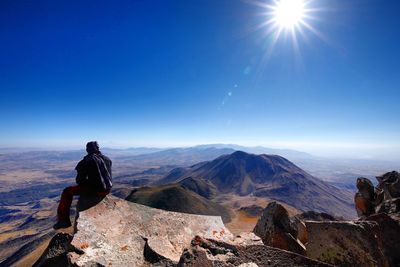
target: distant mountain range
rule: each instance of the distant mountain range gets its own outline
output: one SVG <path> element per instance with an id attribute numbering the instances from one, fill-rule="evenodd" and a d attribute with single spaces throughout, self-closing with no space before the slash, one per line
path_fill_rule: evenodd
<path id="1" fill-rule="evenodd" d="M 165 167 L 186 167 L 204 161 L 208 161 L 225 154 L 229 154 L 235 151 L 242 151 L 254 154 L 266 154 L 279 155 L 288 159 L 314 176 L 330 182 L 334 185 L 346 189 L 355 190 L 354 186 L 356 178 L 362 176 L 370 178 L 380 175 L 389 170 L 399 170 L 400 166 L 398 162 L 390 162 L 375 160 L 362 160 L 340 159 L 323 158 L 314 156 L 304 152 L 288 149 L 276 149 L 259 146 L 251 147 L 246 147 L 233 144 L 208 144 L 199 146 L 176 148 L 136 147 L 123 149 L 109 148 L 105 147 L 100 149 L 106 154 L 111 157 L 118 167 L 115 174 L 126 177 L 130 176 L 134 179 L 143 179 L 143 177 L 138 177 L 140 173 L 150 168 Z M 0 148 L 0 170 L 6 171 L 12 165 L 17 166 L 16 162 L 26 162 L 29 168 L 35 168 L 40 170 L 44 170 L 59 166 L 66 161 L 74 161 L 74 164 L 83 157 L 86 153 L 83 149 L 79 150 L 64 150 L 55 151 L 31 148 L 22 149 L 4 148 Z M 73 177 L 70 174 L 74 169 L 70 167 L 70 171 L 62 173 L 63 177 Z"/>
<path id="2" fill-rule="evenodd" d="M 312 210 L 330 213 L 341 216 L 350 217 L 354 217 L 353 194 L 346 190 L 337 188 L 309 174 L 288 160 L 280 156 L 272 155 L 255 155 L 240 151 L 237 151 L 231 154 L 220 156 L 214 160 L 197 164 L 187 168 L 176 168 L 163 178 L 156 183 L 160 184 L 164 184 L 181 182 L 189 178 L 193 181 L 199 181 L 202 185 L 211 184 L 215 190 L 210 188 L 210 191 L 216 191 L 221 194 L 251 195 L 278 200 L 298 209 L 304 211 Z"/>
<path id="3" fill-rule="evenodd" d="M 122 156 L 118 157 L 119 160 L 123 160 L 133 162 L 151 162 L 155 164 L 164 164 L 173 162 L 176 165 L 190 165 L 198 162 L 212 159 L 222 155 L 231 153 L 235 151 L 234 149 L 230 148 L 201 147 L 200 147 L 191 147 L 187 148 L 173 148 L 150 153 L 137 155 L 132 155 Z"/>
<path id="4" fill-rule="evenodd" d="M 312 155 L 299 151 L 288 149 L 276 149 L 259 146 L 252 147 L 248 147 L 232 144 L 207 144 L 205 145 L 201 145 L 189 147 L 162 148 L 152 147 L 111 148 L 102 146 L 101 150 L 105 153 L 123 159 L 136 159 L 140 158 L 155 159 L 159 160 L 163 158 L 168 159 L 175 157 L 181 158 L 186 157 L 192 158 L 196 157 L 201 157 L 205 160 L 210 160 L 209 156 L 214 157 L 238 150 L 256 154 L 274 154 L 286 157 L 312 157 Z M 73 150 L 50 149 L 38 148 L 0 148 L 0 154 L 8 154 L 12 153 L 14 157 L 16 156 L 24 158 L 33 158 L 42 156 L 47 159 L 54 158 L 54 155 L 59 156 L 55 158 L 75 159 L 80 157 L 85 154 L 85 149 Z M 199 162 L 199 158 L 195 159 Z"/>

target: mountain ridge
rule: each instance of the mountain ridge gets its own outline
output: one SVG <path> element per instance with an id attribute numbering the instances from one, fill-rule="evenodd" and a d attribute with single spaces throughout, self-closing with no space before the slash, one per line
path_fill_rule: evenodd
<path id="1" fill-rule="evenodd" d="M 336 215 L 347 217 L 354 217 L 352 198 L 352 194 L 345 190 L 339 189 L 309 174 L 290 161 L 278 155 L 257 155 L 251 154 L 241 151 L 237 151 L 230 154 L 221 156 L 211 161 L 205 162 L 186 168 L 174 169 L 157 183 L 159 184 L 174 183 L 179 182 L 189 177 L 193 179 L 209 181 L 216 187 L 219 193 L 224 194 L 235 194 L 240 196 L 251 195 L 262 197 L 266 197 L 280 201 L 290 205 L 303 211 L 314 210 L 322 212 L 334 213 Z"/>

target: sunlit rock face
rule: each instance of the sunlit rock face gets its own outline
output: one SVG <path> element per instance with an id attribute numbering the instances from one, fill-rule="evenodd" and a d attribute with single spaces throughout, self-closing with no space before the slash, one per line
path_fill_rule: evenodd
<path id="1" fill-rule="evenodd" d="M 153 260 L 159 261 L 164 259 L 171 263 L 177 263 L 185 247 L 189 246 L 194 236 L 198 235 L 208 238 L 224 241 L 232 240 L 233 236 L 223 224 L 221 218 L 216 216 L 207 216 L 170 212 L 152 208 L 109 196 L 93 207 L 80 212 L 77 222 L 77 230 L 71 243 L 75 247 L 83 251 L 83 254 L 70 253 L 70 261 L 78 266 L 85 266 L 95 263 L 107 266 L 144 266 Z"/>
<path id="2" fill-rule="evenodd" d="M 400 173 L 393 171 L 380 176 L 376 177 L 379 183 L 376 188 L 369 179 L 361 177 L 357 179 L 357 185 L 358 191 L 355 196 L 355 206 L 360 219 L 356 221 L 326 221 L 320 222 L 305 220 L 308 240 L 306 245 L 307 256 L 340 266 L 399 266 L 400 258 L 400 246 L 398 246 L 400 235 Z"/>
<path id="3" fill-rule="evenodd" d="M 357 179 L 357 185 L 358 191 L 355 195 L 354 199 L 358 216 L 363 219 L 373 214 L 379 213 L 396 214 L 400 213 L 400 173 L 393 171 L 376 177 L 378 184 L 375 188 L 369 179 L 361 177 Z"/>

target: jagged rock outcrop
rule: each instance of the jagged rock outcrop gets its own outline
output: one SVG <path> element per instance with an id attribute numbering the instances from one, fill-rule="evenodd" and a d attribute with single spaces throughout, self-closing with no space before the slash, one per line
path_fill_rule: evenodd
<path id="1" fill-rule="evenodd" d="M 381 176 L 377 176 L 378 185 L 375 188 L 372 183 L 369 179 L 361 177 L 357 179 L 357 185 L 358 191 L 355 196 L 355 204 L 358 216 L 361 218 L 365 218 L 373 214 L 380 213 L 385 213 L 392 214 L 400 212 L 400 175 L 397 171 L 393 171 L 385 174 Z"/>
<path id="2" fill-rule="evenodd" d="M 400 239 L 400 212 L 394 212 L 397 205 L 397 198 L 382 201 L 390 209 L 386 209 L 386 213 L 380 213 L 367 216 L 363 215 L 361 220 L 347 221 L 341 220 L 330 215 L 313 212 L 307 212 L 289 218 L 288 213 L 282 206 L 274 202 L 269 204 L 265 209 L 254 230 L 254 233 L 261 237 L 264 244 L 302 254 L 308 257 L 327 263 L 339 266 L 397 266 L 400 262 L 400 247 L 398 243 Z M 363 187 L 365 191 L 371 193 L 371 188 L 367 187 Z M 298 243 L 304 250 L 298 251 Z"/>
<path id="3" fill-rule="evenodd" d="M 396 172 L 397 171 L 392 171 L 376 177 L 378 181 L 379 184 L 378 184 L 377 188 L 383 191 L 386 199 L 396 198 L 400 197 L 400 173 Z"/>
<path id="4" fill-rule="evenodd" d="M 264 210 L 261 217 L 258 221 L 253 231 L 255 234 L 261 238 L 265 245 L 272 246 L 278 248 L 284 249 L 290 251 L 301 254 L 305 254 L 305 248 L 303 244 L 297 240 L 298 229 L 297 229 L 290 220 L 287 210 L 281 205 L 276 202 L 271 202 Z"/>
<path id="5" fill-rule="evenodd" d="M 275 266 L 286 266 L 303 267 L 307 266 L 311 267 L 316 266 L 320 267 L 331 266 L 331 265 L 305 257 L 301 255 L 284 250 L 259 244 L 245 246 L 233 245 L 229 243 L 206 239 L 199 237 L 195 237 L 191 243 L 191 247 L 185 250 L 180 259 L 178 266 L 197 267 L 201 267 L 224 266 L 228 267 L 238 266 L 242 267 Z"/>
<path id="6" fill-rule="evenodd" d="M 400 238 L 400 198 L 399 181 L 400 175 L 396 172 L 390 172 L 376 178 L 380 184 L 375 188 L 370 180 L 362 177 L 357 179 L 357 185 L 358 191 L 355 196 L 355 204 L 357 212 L 360 217 L 358 221 L 327 221 L 321 222 L 309 221 L 305 221 L 307 230 L 308 240 L 306 245 L 307 255 L 320 260 L 341 266 L 397 266 L 400 262 L 400 248 L 398 245 Z"/>
<path id="7" fill-rule="evenodd" d="M 358 191 L 355 195 L 355 200 L 354 198 L 357 215 L 360 217 L 364 216 L 365 217 L 375 213 L 375 208 L 377 204 L 377 195 L 374 189 L 374 187 L 371 181 L 367 178 L 360 177 L 359 179 L 358 177 L 356 184 Z"/>

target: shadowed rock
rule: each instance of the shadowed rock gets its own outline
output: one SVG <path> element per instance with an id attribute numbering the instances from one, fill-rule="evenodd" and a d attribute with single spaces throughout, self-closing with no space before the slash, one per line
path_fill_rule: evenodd
<path id="1" fill-rule="evenodd" d="M 316 266 L 320 267 L 331 266 L 331 265 L 324 263 L 284 250 L 263 245 L 250 245 L 244 246 L 199 237 L 195 237 L 191 243 L 191 247 L 184 251 L 180 260 L 178 266 L 182 267 L 186 267 L 237 266 L 245 267 L 270 266 L 291 266 L 298 267 L 309 266 L 311 267 Z"/>
<path id="2" fill-rule="evenodd" d="M 34 263 L 33 267 L 45 267 L 68 266 L 69 262 L 67 254 L 70 252 L 82 253 L 71 245 L 72 236 L 66 233 L 57 233 L 51 240 L 48 246 L 40 258 Z"/>
<path id="3" fill-rule="evenodd" d="M 393 171 L 385 174 L 381 176 L 376 177 L 379 183 L 376 189 L 379 193 L 380 198 L 376 205 L 375 211 L 378 213 L 396 214 L 400 213 L 400 175 L 397 171 Z"/>
<path id="4" fill-rule="evenodd" d="M 386 200 L 387 199 L 394 198 L 399 198 L 400 196 L 400 173 L 396 172 L 397 171 L 392 171 L 376 177 L 379 183 L 377 187 L 379 189 L 383 190 L 385 195 Z"/>
<path id="5" fill-rule="evenodd" d="M 271 246 L 283 249 L 297 253 L 301 254 L 305 254 L 305 249 L 303 244 L 297 240 L 297 230 L 292 224 L 289 218 L 287 210 L 281 205 L 275 202 L 271 202 L 265 209 L 261 217 L 258 221 L 253 231 L 256 235 L 260 237 L 265 245 Z"/>
<path id="6" fill-rule="evenodd" d="M 392 216 L 382 213 L 376 214 L 369 217 L 365 220 L 377 222 L 380 230 L 379 241 L 380 249 L 382 249 L 385 256 L 390 266 L 397 266 L 400 262 L 400 248 L 399 244 L 400 232 L 400 222 L 399 217 Z"/>
<path id="7" fill-rule="evenodd" d="M 320 221 L 334 221 L 338 220 L 338 219 L 331 215 L 326 213 L 322 213 L 313 211 L 309 211 L 296 215 L 295 217 L 301 220 L 305 220 Z"/>
<path id="8" fill-rule="evenodd" d="M 374 187 L 371 181 L 367 178 L 365 178 L 361 177 L 357 179 L 357 184 L 358 191 L 355 195 L 355 198 L 354 198 L 356 210 L 359 217 L 366 216 L 368 216 L 374 213 L 375 213 L 376 199 L 376 195 Z"/>

